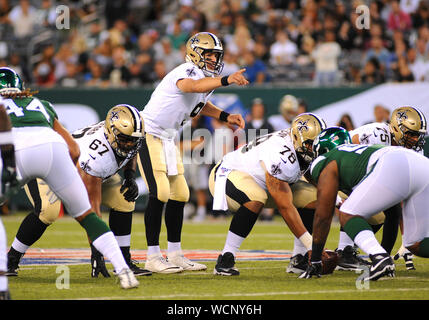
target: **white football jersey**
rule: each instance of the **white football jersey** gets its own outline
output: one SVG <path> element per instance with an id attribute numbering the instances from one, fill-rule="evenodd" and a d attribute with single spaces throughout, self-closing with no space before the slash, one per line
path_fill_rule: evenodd
<path id="1" fill-rule="evenodd" d="M 266 135 L 260 137 L 238 149 L 225 155 L 223 158 L 222 166 L 233 170 L 237 170 L 245 172 L 252 176 L 261 187 L 267 191 L 265 175 L 265 171 L 261 164 L 261 160 L 270 174 L 277 179 L 285 181 L 291 184 L 297 182 L 301 177 L 303 173 L 300 168 L 296 154 L 290 134 L 290 130 L 282 130 Z"/>
<path id="2" fill-rule="evenodd" d="M 387 145 L 391 146 L 391 136 L 388 123 L 383 123 L 375 122 L 364 125 L 349 132 L 351 138 L 357 134 L 359 137 L 359 144 L 370 145 L 378 144 Z"/>
<path id="3" fill-rule="evenodd" d="M 191 63 L 183 63 L 168 73 L 162 80 L 153 92 L 149 101 L 141 112 L 145 125 L 145 131 L 148 133 L 158 137 L 165 137 L 174 138 L 175 134 L 184 123 L 192 117 L 196 116 L 201 110 L 207 102 L 213 91 L 206 93 L 186 93 L 181 91 L 177 86 L 177 81 L 181 79 L 190 78 L 196 80 L 205 78 L 203 71 Z"/>
<path id="4" fill-rule="evenodd" d="M 79 145 L 81 153 L 79 159 L 79 164 L 82 170 L 88 174 L 99 178 L 106 179 L 118 172 L 130 159 L 123 159 L 119 164 L 114 152 L 105 136 L 104 129 L 104 121 L 101 122 L 76 131 L 72 135 Z"/>

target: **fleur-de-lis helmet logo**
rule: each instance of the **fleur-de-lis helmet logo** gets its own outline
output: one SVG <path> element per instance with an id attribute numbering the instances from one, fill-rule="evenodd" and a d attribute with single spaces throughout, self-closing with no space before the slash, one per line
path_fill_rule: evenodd
<path id="1" fill-rule="evenodd" d="M 404 111 L 398 111 L 396 115 L 397 115 L 398 122 L 400 122 L 404 120 L 408 119 L 408 117 L 406 113 L 407 113 L 407 110 L 402 110 Z"/>
<path id="2" fill-rule="evenodd" d="M 304 121 L 302 120 L 298 121 L 297 125 L 298 131 L 302 132 L 303 131 L 309 131 L 308 122 L 309 120 L 308 119 Z"/>
<path id="3" fill-rule="evenodd" d="M 119 111 L 113 111 L 111 115 L 111 120 L 112 122 L 118 120 L 119 120 Z"/>

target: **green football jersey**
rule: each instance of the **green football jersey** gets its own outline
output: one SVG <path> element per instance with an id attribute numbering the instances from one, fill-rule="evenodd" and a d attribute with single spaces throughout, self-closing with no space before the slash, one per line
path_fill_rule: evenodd
<path id="1" fill-rule="evenodd" d="M 353 188 L 367 175 L 372 168 L 368 168 L 368 163 L 372 154 L 382 148 L 388 147 L 384 145 L 371 145 L 373 146 L 363 145 L 348 144 L 344 145 L 341 145 L 322 155 L 315 159 L 311 167 L 311 178 L 317 183 L 320 175 L 324 168 L 332 161 L 336 161 L 337 163 L 339 174 L 339 190 L 347 194 L 351 193 Z"/>
<path id="2" fill-rule="evenodd" d="M 6 99 L 2 101 L 11 120 L 12 126 L 16 128 L 21 127 L 53 127 L 54 119 L 58 118 L 57 114 L 50 102 L 33 97 L 24 98 Z"/>

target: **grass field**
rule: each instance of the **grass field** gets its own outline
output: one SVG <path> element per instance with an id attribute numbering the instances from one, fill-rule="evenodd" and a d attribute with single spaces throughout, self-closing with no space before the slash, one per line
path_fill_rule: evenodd
<path id="1" fill-rule="evenodd" d="M 406 271 L 403 260 L 397 261 L 395 278 L 383 278 L 378 281 L 369 283 L 369 288 L 357 289 L 356 279 L 359 275 L 353 272 L 336 271 L 331 275 L 309 280 L 298 279 L 296 275 L 286 273 L 285 269 L 289 263 L 289 259 L 258 261 L 237 259 L 236 266 L 242 273 L 237 277 L 220 277 L 212 274 L 215 262 L 213 259 L 204 262 L 209 268 L 204 272 L 184 272 L 180 274 L 164 275 L 158 274 L 148 277 L 140 277 L 140 288 L 126 291 L 119 288 L 115 277 L 94 279 L 90 277 L 90 264 L 69 265 L 70 280 L 68 289 L 58 289 L 56 284 L 62 273 L 58 272 L 57 265 L 25 265 L 20 268 L 18 277 L 8 278 L 12 299 L 23 300 L 65 299 L 102 300 L 280 300 L 349 300 L 353 299 L 378 300 L 427 300 L 429 296 L 429 259 L 415 258 L 416 271 Z M 208 221 L 204 223 L 184 223 L 182 236 L 182 248 L 188 250 L 222 250 L 229 225 L 229 220 L 222 221 Z M 277 219 L 273 222 L 258 222 L 242 246 L 241 250 L 293 250 L 293 236 L 281 220 Z M 77 222 L 68 217 L 63 217 L 50 227 L 33 248 L 78 248 L 89 249 L 84 231 Z M 133 221 L 132 249 L 146 250 L 143 215 L 136 214 Z M 8 245 L 10 245 L 24 216 L 20 213 L 1 217 L 8 235 Z M 336 249 L 338 239 L 339 225 L 334 223 L 326 247 L 330 249 Z M 161 250 L 166 249 L 166 234 L 164 224 L 161 235 Z M 401 241 L 397 241 L 394 251 L 399 247 Z M 145 261 L 139 261 L 143 267 Z M 107 214 L 103 219 L 107 221 Z M 108 264 L 110 271 L 112 266 Z"/>

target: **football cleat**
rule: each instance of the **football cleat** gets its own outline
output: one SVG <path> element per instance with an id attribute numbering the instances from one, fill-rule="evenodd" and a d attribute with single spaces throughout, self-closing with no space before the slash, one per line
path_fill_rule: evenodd
<path id="1" fill-rule="evenodd" d="M 5 274 L 7 276 L 16 276 L 18 275 L 19 263 L 23 255 L 23 254 L 19 252 L 12 248 L 8 251 L 7 258 L 7 270 Z"/>
<path id="2" fill-rule="evenodd" d="M 336 269 L 337 270 L 355 271 L 364 269 L 363 268 L 363 267 L 371 265 L 370 261 L 365 260 L 358 256 L 358 252 L 357 251 L 354 247 L 350 246 L 346 246 L 343 250 L 336 249 L 337 254 L 338 252 L 339 260 Z"/>
<path id="3" fill-rule="evenodd" d="M 127 261 L 126 260 L 127 264 L 133 272 L 135 276 L 151 276 L 152 274 L 153 273 L 149 270 L 141 268 L 140 267 L 136 265 L 136 261 L 134 260 L 129 260 L 131 261 Z"/>
<path id="4" fill-rule="evenodd" d="M 308 251 L 305 255 L 299 254 L 297 254 L 290 259 L 290 262 L 286 270 L 287 273 L 290 273 L 301 274 L 305 272 L 307 268 L 308 264 Z"/>
<path id="5" fill-rule="evenodd" d="M 167 261 L 162 255 L 163 254 L 160 253 L 156 254 L 148 255 L 147 260 L 145 264 L 145 269 L 155 273 L 164 273 L 162 274 L 178 273 L 183 271 L 183 268 Z"/>
<path id="6" fill-rule="evenodd" d="M 395 276 L 395 265 L 392 259 L 388 253 L 378 253 L 380 254 L 371 255 L 369 256 L 372 262 L 369 271 L 369 276 L 365 279 L 375 281 L 384 276 L 388 276 L 393 277 Z"/>
<path id="7" fill-rule="evenodd" d="M 139 286 L 139 281 L 135 278 L 134 274 L 131 269 L 127 268 L 123 268 L 117 275 L 120 283 L 120 286 L 124 289 L 128 289 L 135 288 Z"/>
<path id="8" fill-rule="evenodd" d="M 217 262 L 214 269 L 214 275 L 232 276 L 236 276 L 240 274 L 237 268 L 234 267 L 235 263 L 235 259 L 234 255 L 230 252 L 226 252 L 226 253 L 222 255 L 222 254 L 218 256 Z"/>
<path id="9" fill-rule="evenodd" d="M 0 300 L 11 300 L 10 292 L 7 290 L 5 291 L 0 291 Z"/>
<path id="10" fill-rule="evenodd" d="M 413 262 L 413 256 L 412 254 L 408 252 L 409 253 L 405 253 L 402 255 L 399 253 L 395 254 L 394 259 L 394 260 L 398 260 L 401 256 L 404 259 L 406 268 L 408 270 L 416 270 L 416 269 Z"/>
<path id="11" fill-rule="evenodd" d="M 206 270 L 207 266 L 206 265 L 194 262 L 185 257 L 181 251 L 176 251 L 167 255 L 167 261 L 175 265 L 183 268 L 183 270 L 187 271 L 197 271 Z"/>

